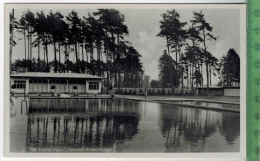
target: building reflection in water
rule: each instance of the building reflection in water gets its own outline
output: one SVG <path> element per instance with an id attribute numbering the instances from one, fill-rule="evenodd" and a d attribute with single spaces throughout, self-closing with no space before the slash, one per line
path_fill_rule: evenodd
<path id="1" fill-rule="evenodd" d="M 143 146 L 139 152 L 147 148 L 146 142 L 151 142 L 150 137 L 140 135 L 156 135 L 157 140 L 152 140 L 159 148 L 159 144 L 163 145 L 160 152 L 213 152 L 217 151 L 228 152 L 239 151 L 240 125 L 240 117 L 238 113 L 220 112 L 191 108 L 176 107 L 171 105 L 115 99 L 116 100 L 100 99 L 34 99 L 30 101 L 30 109 L 27 122 L 26 145 L 26 152 L 136 152 L 136 145 Z"/>
<path id="2" fill-rule="evenodd" d="M 121 145 L 125 140 L 131 140 L 134 135 L 138 132 L 139 115 L 140 113 L 139 102 L 134 102 L 130 101 L 124 104 L 124 101 L 118 100 L 88 99 L 89 100 L 81 99 L 72 100 L 50 99 L 43 100 L 33 100 L 30 104 L 30 113 L 28 117 L 27 130 L 27 152 L 84 152 L 86 151 L 91 152 L 122 152 Z"/>

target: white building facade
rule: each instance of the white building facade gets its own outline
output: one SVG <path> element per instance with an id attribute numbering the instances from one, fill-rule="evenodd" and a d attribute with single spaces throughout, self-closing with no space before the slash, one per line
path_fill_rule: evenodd
<path id="1" fill-rule="evenodd" d="M 74 93 L 94 94 L 98 94 L 101 93 L 102 79 L 104 78 L 97 76 L 95 76 L 87 74 L 65 73 L 50 73 L 30 72 L 26 72 L 28 73 L 23 73 L 11 75 L 11 93 L 46 93 L 55 93 L 59 94 Z"/>

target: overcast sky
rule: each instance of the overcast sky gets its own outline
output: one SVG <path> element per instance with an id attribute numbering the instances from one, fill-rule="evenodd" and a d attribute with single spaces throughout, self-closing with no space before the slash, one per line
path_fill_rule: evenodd
<path id="1" fill-rule="evenodd" d="M 159 25 L 159 21 L 162 20 L 161 14 L 166 12 L 168 9 L 118 9 L 121 13 L 125 15 L 125 23 L 128 27 L 129 35 L 124 38 L 131 42 L 133 47 L 142 55 L 141 60 L 144 66 L 145 74 L 150 76 L 152 80 L 153 79 L 158 79 L 159 72 L 158 69 L 158 60 L 161 55 L 166 48 L 166 42 L 165 38 L 160 37 L 156 37 L 160 30 Z M 193 11 L 198 11 L 202 10 L 205 16 L 205 19 L 213 28 L 212 36 L 218 37 L 217 41 L 210 41 L 206 42 L 208 47 L 208 51 L 212 53 L 218 59 L 225 54 L 226 54 L 229 49 L 232 48 L 236 50 L 239 55 L 240 53 L 240 24 L 240 16 L 239 18 L 240 11 L 239 9 L 175 9 L 180 15 L 180 22 L 189 22 L 193 17 Z M 19 38 L 23 38 L 21 34 L 15 33 L 15 40 L 18 44 L 13 48 L 13 60 L 18 58 L 23 59 L 24 57 L 24 47 L 23 40 L 18 40 Z M 80 17 L 87 16 L 88 12 L 92 13 L 98 10 L 94 9 L 93 10 L 87 9 L 82 10 L 80 9 L 75 9 L 76 12 L 78 12 Z M 24 11 L 28 9 L 19 10 L 15 9 L 15 16 L 18 20 Z M 62 9 L 58 10 L 65 16 L 74 9 L 72 8 L 68 10 Z M 50 10 L 54 12 L 59 11 L 54 9 L 44 10 L 44 12 L 47 16 Z M 37 48 L 33 48 L 33 56 L 37 58 Z M 213 85 L 217 83 L 220 80 L 212 78 Z M 41 11 L 39 10 L 29 9 L 34 13 Z M 171 55 L 175 61 L 175 56 L 173 52 Z M 53 60 L 53 56 L 50 55 L 49 60 Z M 190 22 L 185 28 L 187 29 L 190 25 Z M 72 53 L 70 58 L 76 60 L 74 59 Z M 51 45 L 49 48 L 53 48 Z M 44 57 L 42 55 L 41 59 Z M 204 82 L 206 81 L 204 78 Z"/>

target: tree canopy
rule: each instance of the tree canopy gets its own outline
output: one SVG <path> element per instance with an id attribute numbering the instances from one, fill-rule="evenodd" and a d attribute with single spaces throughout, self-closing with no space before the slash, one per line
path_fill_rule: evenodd
<path id="1" fill-rule="evenodd" d="M 143 72 L 140 60 L 141 56 L 136 49 L 132 46 L 130 42 L 124 41 L 124 37 L 129 34 L 128 27 L 124 24 L 125 16 L 115 9 L 99 9 L 95 12 L 89 13 L 80 18 L 79 14 L 74 9 L 65 16 L 58 12 L 50 11 L 47 15 L 43 11 L 34 13 L 29 10 L 25 11 L 21 17 L 17 22 L 16 30 L 23 34 L 24 50 L 24 59 L 13 62 L 13 72 L 31 71 L 46 72 L 50 72 L 50 69 L 54 69 L 54 73 L 61 72 L 65 72 L 86 73 L 94 75 L 102 76 L 107 78 L 106 82 L 107 86 L 114 86 L 119 87 L 123 84 L 126 86 L 137 87 L 141 86 L 142 76 Z M 32 57 L 32 48 L 34 48 L 38 46 L 38 59 Z M 49 54 L 54 54 L 54 60 L 49 60 Z M 53 53 L 49 53 L 49 47 L 53 47 Z M 75 55 L 75 60 L 70 60 L 71 55 Z M 65 59 L 61 61 L 61 55 L 64 54 Z"/>
<path id="2" fill-rule="evenodd" d="M 221 61 L 222 67 L 222 71 L 221 73 L 224 85 L 225 86 L 233 86 L 233 83 L 240 83 L 240 60 L 239 56 L 233 48 L 229 49 L 226 55 L 222 57 Z"/>

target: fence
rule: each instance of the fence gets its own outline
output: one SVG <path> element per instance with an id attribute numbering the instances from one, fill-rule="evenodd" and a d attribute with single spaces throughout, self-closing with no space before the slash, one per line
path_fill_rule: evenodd
<path id="1" fill-rule="evenodd" d="M 182 91 L 181 88 L 176 89 L 176 87 L 173 92 L 172 94 L 172 88 L 146 88 L 146 91 L 148 95 L 180 95 Z M 114 88 L 108 92 L 111 94 L 118 94 L 135 95 L 141 95 L 145 93 L 145 89 L 143 88 Z M 191 95 L 192 93 L 190 88 L 184 88 L 183 90 L 183 94 L 186 95 Z M 105 93 L 107 92 L 105 88 L 103 91 L 103 93 Z M 194 91 L 195 93 L 195 90 Z"/>

